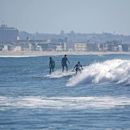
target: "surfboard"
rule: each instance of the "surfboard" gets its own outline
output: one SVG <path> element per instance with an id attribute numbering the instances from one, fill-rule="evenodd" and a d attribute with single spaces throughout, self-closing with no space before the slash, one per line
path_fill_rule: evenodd
<path id="1" fill-rule="evenodd" d="M 56 71 L 50 74 L 48 74 L 44 77 L 53 78 L 60 78 L 74 75 L 75 73 L 76 72 L 70 71 L 70 70 L 66 72 L 67 71 L 63 72 L 59 70 Z"/>

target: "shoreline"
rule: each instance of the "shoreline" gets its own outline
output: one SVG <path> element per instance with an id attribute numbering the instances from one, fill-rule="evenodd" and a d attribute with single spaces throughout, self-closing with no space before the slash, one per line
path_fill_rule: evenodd
<path id="1" fill-rule="evenodd" d="M 124 54 L 122 55 L 126 54 L 130 54 L 130 52 L 87 52 L 73 51 L 0 51 L 0 57 L 26 57 L 41 56 L 53 56 L 66 55 L 64 54 L 69 55 L 102 55 L 100 56 L 104 55 L 119 54 Z"/>

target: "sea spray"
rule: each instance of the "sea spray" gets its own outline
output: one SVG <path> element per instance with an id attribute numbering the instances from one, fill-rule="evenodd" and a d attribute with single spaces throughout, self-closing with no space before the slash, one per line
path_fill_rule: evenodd
<path id="1" fill-rule="evenodd" d="M 108 60 L 104 62 L 99 63 L 95 63 L 91 65 L 84 67 L 84 69 L 81 74 L 79 74 L 75 76 L 71 77 L 67 83 L 67 86 L 74 86 L 81 83 L 81 82 L 88 83 L 98 83 L 111 82 L 122 83 L 129 84 L 130 82 L 130 60 L 114 59 L 112 60 Z"/>

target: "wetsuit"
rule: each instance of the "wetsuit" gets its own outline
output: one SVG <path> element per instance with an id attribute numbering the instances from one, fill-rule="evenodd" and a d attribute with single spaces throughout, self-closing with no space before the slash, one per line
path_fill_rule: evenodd
<path id="1" fill-rule="evenodd" d="M 74 68 L 76 72 L 77 75 L 77 72 L 81 72 L 82 68 L 83 69 L 81 64 L 79 63 L 77 63 Z"/>
<path id="2" fill-rule="evenodd" d="M 66 71 L 68 71 L 68 67 L 67 62 L 68 61 L 68 63 L 69 63 L 68 59 L 66 58 L 68 57 L 63 57 L 62 60 L 62 72 L 64 72 L 64 68 L 66 68 Z"/>
<path id="3" fill-rule="evenodd" d="M 52 59 L 51 58 L 49 63 L 50 73 L 49 71 L 50 75 L 53 71 L 54 73 L 55 61 Z"/>

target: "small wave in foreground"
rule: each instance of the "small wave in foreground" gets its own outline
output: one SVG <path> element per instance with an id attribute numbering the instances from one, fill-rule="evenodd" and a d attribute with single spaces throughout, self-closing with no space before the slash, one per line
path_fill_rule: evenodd
<path id="1" fill-rule="evenodd" d="M 0 96 L 0 110 L 4 110 L 14 108 L 43 108 L 60 109 L 111 109 L 117 107 L 123 107 L 127 105 L 130 105 L 130 98 L 124 97 L 113 97 L 109 96 L 103 97 L 42 97 L 34 96 L 16 97 L 18 98 L 10 97 Z"/>

